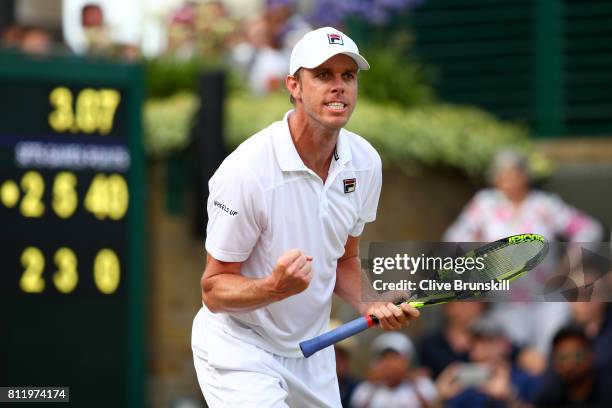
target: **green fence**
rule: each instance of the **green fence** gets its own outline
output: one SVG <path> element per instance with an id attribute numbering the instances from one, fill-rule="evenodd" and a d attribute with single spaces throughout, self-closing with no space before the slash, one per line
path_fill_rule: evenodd
<path id="1" fill-rule="evenodd" d="M 531 125 L 537 135 L 542 137 L 555 136 L 612 135 L 612 0 L 427 0 L 412 13 L 408 21 L 416 36 L 415 54 L 438 69 L 437 88 L 441 98 L 452 102 L 477 105 L 493 112 L 503 118 L 522 121 Z"/>

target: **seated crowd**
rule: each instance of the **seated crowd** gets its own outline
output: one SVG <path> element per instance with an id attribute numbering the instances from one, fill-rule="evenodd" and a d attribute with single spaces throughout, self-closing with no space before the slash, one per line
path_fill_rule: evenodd
<path id="1" fill-rule="evenodd" d="M 568 304 L 571 314 L 547 341 L 549 345 L 546 356 L 529 344 L 515 344 L 509 327 L 497 318 L 496 307 L 483 302 L 456 302 L 443 305 L 444 315 L 441 327 L 417 339 L 418 348 L 404 332 L 381 332 L 370 344 L 371 360 L 364 379 L 360 381 L 350 374 L 350 359 L 358 351 L 354 340 L 342 342 L 336 345 L 338 377 L 344 407 L 361 408 L 394 407 L 450 407 L 454 408 L 505 407 L 612 407 L 612 307 L 606 302 L 580 302 Z"/>

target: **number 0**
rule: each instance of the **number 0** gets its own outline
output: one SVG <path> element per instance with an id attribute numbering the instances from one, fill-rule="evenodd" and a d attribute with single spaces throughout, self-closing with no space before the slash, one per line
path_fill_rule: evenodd
<path id="1" fill-rule="evenodd" d="M 97 287 L 103 294 L 111 294 L 115 292 L 120 282 L 120 262 L 115 252 L 109 249 L 103 249 L 98 252 L 94 261 L 94 280 Z"/>

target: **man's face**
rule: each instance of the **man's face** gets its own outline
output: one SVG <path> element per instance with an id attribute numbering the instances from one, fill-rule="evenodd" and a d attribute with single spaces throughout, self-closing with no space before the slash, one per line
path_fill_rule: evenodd
<path id="1" fill-rule="evenodd" d="M 467 327 L 471 326 L 482 314 L 485 308 L 485 304 L 481 302 L 451 302 L 444 305 L 444 313 L 449 325 L 459 325 Z"/>
<path id="2" fill-rule="evenodd" d="M 495 186 L 505 194 L 509 199 L 522 198 L 529 188 L 529 181 L 527 176 L 524 171 L 517 167 L 510 167 L 499 170 L 494 180 Z"/>
<path id="3" fill-rule="evenodd" d="M 302 69 L 299 84 L 293 94 L 297 102 L 296 109 L 303 108 L 308 117 L 327 129 L 336 130 L 345 126 L 354 110 L 358 89 L 358 83 L 357 79 L 358 67 L 354 60 L 350 57 L 339 53 L 314 69 Z"/>
<path id="4" fill-rule="evenodd" d="M 406 378 L 406 374 L 410 365 L 409 359 L 395 351 L 384 351 L 374 363 L 375 368 L 381 375 L 381 379 L 387 386 L 392 388 L 398 386 Z"/>
<path id="5" fill-rule="evenodd" d="M 100 27 L 104 25 L 104 18 L 102 10 L 99 6 L 90 6 L 83 10 L 82 22 L 82 26 L 87 28 Z"/>
<path id="6" fill-rule="evenodd" d="M 488 363 L 493 364 L 499 361 L 502 361 L 507 359 L 511 350 L 511 345 L 503 336 L 477 336 L 470 351 L 470 357 L 472 361 L 479 363 Z"/>
<path id="7" fill-rule="evenodd" d="M 592 352 L 588 347 L 581 339 L 569 337 L 559 341 L 554 350 L 553 355 L 553 366 L 558 375 L 568 382 L 578 381 L 589 374 L 592 368 L 593 360 Z"/>

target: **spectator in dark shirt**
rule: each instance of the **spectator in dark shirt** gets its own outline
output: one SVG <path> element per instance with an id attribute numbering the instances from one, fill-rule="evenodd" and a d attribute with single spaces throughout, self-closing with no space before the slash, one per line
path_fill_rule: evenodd
<path id="1" fill-rule="evenodd" d="M 454 362 L 461 361 L 467 362 L 469 360 L 468 353 L 472 344 L 472 334 L 470 328 L 482 314 L 486 306 L 481 302 L 455 302 L 444 305 L 444 324 L 443 328 L 426 336 L 421 343 L 421 365 L 430 369 L 434 379 L 450 364 Z"/>
<path id="2" fill-rule="evenodd" d="M 471 364 L 453 364 L 441 373 L 436 383 L 439 397 L 438 405 L 450 408 L 482 408 L 493 407 L 498 408 L 522 406 L 532 400 L 533 396 L 539 385 L 539 379 L 528 374 L 512 362 L 512 354 L 513 346 L 503 326 L 497 321 L 489 318 L 480 321 L 472 328 L 474 337 L 473 346 L 469 352 Z"/>
<path id="3" fill-rule="evenodd" d="M 593 344 L 582 329 L 578 327 L 567 327 L 560 330 L 553 339 L 551 370 L 547 375 L 535 398 L 535 405 L 539 407 L 609 407 L 612 402 L 612 383 L 609 371 L 604 371 L 596 368 L 594 359 Z"/>
<path id="4" fill-rule="evenodd" d="M 579 302 L 571 303 L 572 317 L 575 322 L 582 327 L 586 336 L 593 342 L 594 362 L 595 366 L 600 369 L 612 372 L 612 304 L 598 301 L 592 301 L 590 302 Z"/>
<path id="5" fill-rule="evenodd" d="M 371 345 L 371 349 L 373 357 L 368 374 L 368 378 L 357 387 L 351 400 L 351 408 L 429 408 L 436 399 L 436 387 L 430 378 L 422 371 L 411 366 L 411 362 L 414 352 L 414 345 L 408 336 L 400 332 L 384 333 L 377 336 Z"/>

